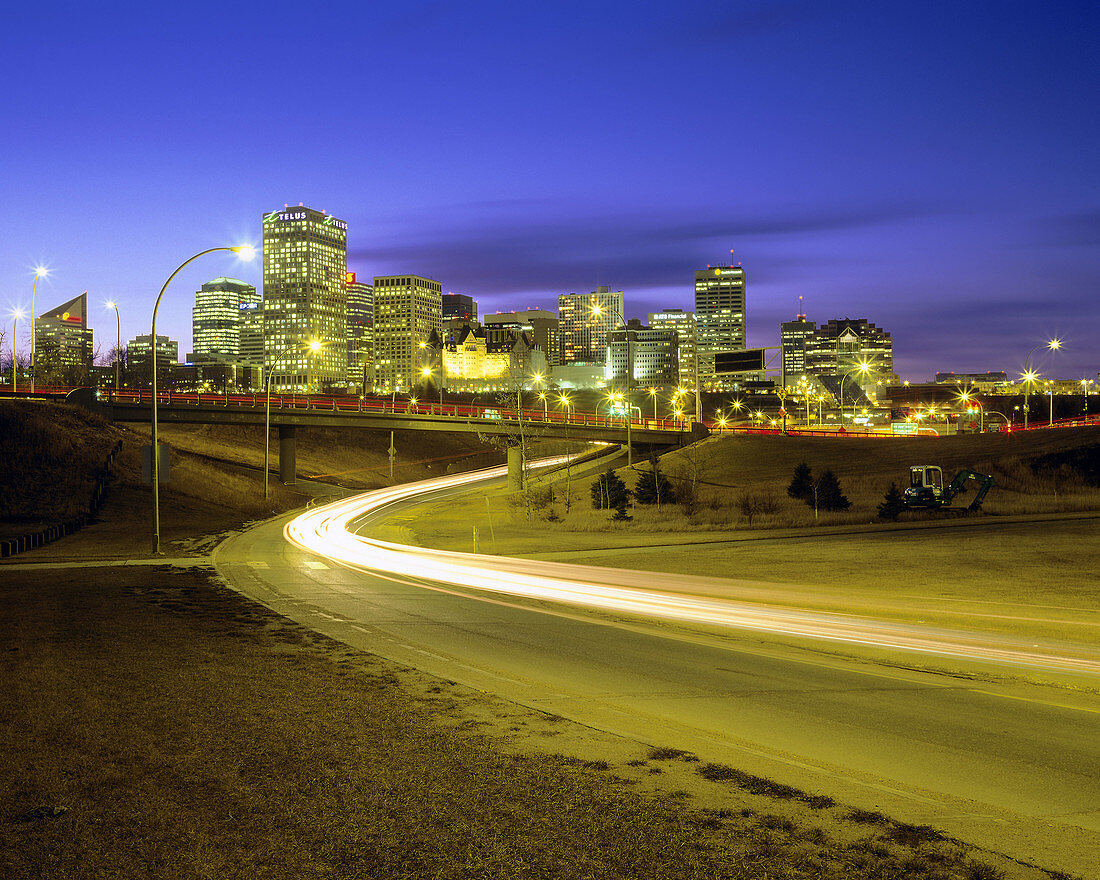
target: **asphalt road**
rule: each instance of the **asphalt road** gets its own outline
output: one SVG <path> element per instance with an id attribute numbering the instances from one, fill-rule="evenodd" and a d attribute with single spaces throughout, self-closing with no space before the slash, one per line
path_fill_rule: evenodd
<path id="1" fill-rule="evenodd" d="M 215 557 L 218 572 L 243 593 L 312 628 L 358 648 L 647 744 L 672 746 L 856 806 L 884 811 L 902 821 L 933 825 L 951 835 L 1043 867 L 1100 878 L 1100 706 L 1049 688 L 992 686 L 946 676 L 868 666 L 768 642 L 765 634 L 702 635 L 683 625 L 527 599 L 513 599 L 406 577 L 389 577 L 348 569 L 294 547 L 283 538 L 284 517 L 223 543 Z"/>

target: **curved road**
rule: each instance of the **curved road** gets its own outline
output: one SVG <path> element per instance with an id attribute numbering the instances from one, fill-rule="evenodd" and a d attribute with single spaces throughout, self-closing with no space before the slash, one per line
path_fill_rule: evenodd
<path id="1" fill-rule="evenodd" d="M 363 530 L 371 518 L 355 511 L 370 503 L 410 504 L 406 486 L 320 508 L 287 530 L 297 539 L 324 548 L 324 558 L 290 543 L 283 536 L 289 515 L 224 542 L 215 555 L 216 570 L 236 588 L 300 623 L 364 650 L 644 743 L 674 746 L 867 809 L 880 809 L 903 821 L 933 825 L 954 836 L 1043 867 L 1100 878 L 1100 704 L 1043 687 L 999 687 L 946 676 L 872 667 L 766 642 L 773 616 L 761 607 L 726 632 L 693 633 L 688 622 L 641 615 L 641 607 L 591 606 L 586 588 L 567 604 L 551 601 L 552 590 L 515 596 L 456 578 L 449 567 L 486 574 L 527 569 L 539 578 L 582 567 L 490 557 L 481 568 L 463 556 L 368 542 L 370 552 L 390 554 L 386 567 L 411 573 L 385 574 L 335 563 L 336 556 L 361 565 L 364 542 L 340 529 L 324 532 L 337 519 Z M 1091 678 L 1096 658 L 1025 655 L 1017 646 L 974 645 L 949 633 L 900 632 L 847 620 L 842 638 L 853 633 L 924 639 L 930 651 L 966 644 L 971 651 L 1005 650 L 1004 662 L 1065 665 Z M 604 569 L 583 569 L 615 591 L 680 608 L 685 597 L 647 592 L 657 576 Z M 783 631 L 821 637 L 838 622 L 834 616 L 784 613 L 777 625 Z M 419 484 L 420 501 L 470 489 L 465 476 Z M 713 614 L 714 607 L 696 593 L 691 601 Z M 575 570 L 564 581 L 576 585 Z"/>

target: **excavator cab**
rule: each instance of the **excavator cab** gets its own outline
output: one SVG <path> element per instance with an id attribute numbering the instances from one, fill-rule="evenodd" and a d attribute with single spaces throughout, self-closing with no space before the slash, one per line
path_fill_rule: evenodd
<path id="1" fill-rule="evenodd" d="M 910 484 L 904 494 L 904 502 L 911 507 L 932 507 L 941 505 L 948 499 L 944 498 L 942 469 L 938 466 L 928 465 L 910 467 Z"/>

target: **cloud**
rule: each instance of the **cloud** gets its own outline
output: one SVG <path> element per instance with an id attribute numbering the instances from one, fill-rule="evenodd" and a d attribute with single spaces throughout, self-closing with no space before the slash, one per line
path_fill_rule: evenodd
<path id="1" fill-rule="evenodd" d="M 1044 223 L 1049 243 L 1057 245 L 1080 246 L 1093 246 L 1100 245 L 1100 210 L 1094 210 L 1068 214 L 1049 219 Z"/>
<path id="2" fill-rule="evenodd" d="M 902 222 L 928 213 L 918 206 L 903 204 L 815 208 L 717 214 L 711 204 L 670 217 L 668 211 L 589 212 L 552 200 L 529 202 L 500 202 L 450 206 L 432 212 L 432 219 L 408 216 L 381 225 L 376 218 L 372 225 L 373 244 L 349 249 L 349 263 L 364 274 L 412 272 L 438 278 L 447 288 L 478 295 L 538 292 L 572 292 L 603 283 L 635 292 L 673 287 L 688 288 L 692 270 L 730 260 L 729 249 L 749 238 L 759 266 L 753 280 L 772 282 L 803 276 L 829 260 L 800 250 L 794 257 L 782 240 Z"/>

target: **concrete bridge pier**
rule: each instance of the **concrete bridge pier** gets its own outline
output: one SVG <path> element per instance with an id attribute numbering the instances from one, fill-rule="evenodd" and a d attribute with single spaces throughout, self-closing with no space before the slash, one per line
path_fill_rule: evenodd
<path id="1" fill-rule="evenodd" d="M 520 490 L 523 488 L 522 461 L 522 448 L 519 446 L 510 446 L 507 450 L 507 462 L 508 468 L 507 485 L 509 490 Z"/>
<path id="2" fill-rule="evenodd" d="M 279 478 L 282 483 L 288 485 L 296 483 L 295 426 L 279 425 L 278 429 L 279 435 Z"/>

